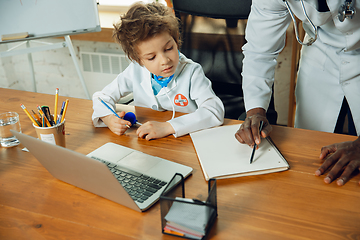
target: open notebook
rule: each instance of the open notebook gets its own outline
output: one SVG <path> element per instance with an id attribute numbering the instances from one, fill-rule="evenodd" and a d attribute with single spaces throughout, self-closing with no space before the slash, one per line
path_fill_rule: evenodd
<path id="1" fill-rule="evenodd" d="M 216 178 L 218 179 L 263 174 L 282 171 L 289 169 L 289 165 L 285 159 L 270 139 L 262 139 L 261 143 L 255 153 L 253 163 L 250 165 L 250 157 L 253 149 L 247 145 L 238 143 L 234 135 L 241 125 L 233 125 L 217 127 L 196 132 L 190 134 L 201 166 L 204 174 L 204 176 L 207 181 L 211 178 Z"/>

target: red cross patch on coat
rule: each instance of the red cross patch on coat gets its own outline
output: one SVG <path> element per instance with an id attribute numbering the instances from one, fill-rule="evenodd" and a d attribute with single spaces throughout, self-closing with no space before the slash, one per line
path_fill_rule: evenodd
<path id="1" fill-rule="evenodd" d="M 188 105 L 188 101 L 186 97 L 185 96 L 181 94 L 177 94 L 174 99 L 175 106 L 176 105 L 182 107 L 184 107 Z"/>

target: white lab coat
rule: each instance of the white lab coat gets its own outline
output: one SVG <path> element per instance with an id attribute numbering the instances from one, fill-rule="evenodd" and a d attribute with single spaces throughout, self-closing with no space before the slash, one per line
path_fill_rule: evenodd
<path id="1" fill-rule="evenodd" d="M 190 113 L 168 121 L 175 130 L 174 136 L 177 137 L 199 130 L 220 125 L 224 122 L 224 106 L 222 102 L 214 93 L 212 89 L 210 80 L 205 75 L 200 65 L 187 58 L 180 53 L 179 63 L 173 78 L 169 83 L 167 88 L 162 88 L 159 93 L 155 96 L 152 89 L 151 82 L 151 73 L 145 68 L 134 62 L 133 62 L 108 85 L 103 90 L 93 94 L 93 107 L 94 111 L 92 117 L 93 123 L 95 127 L 102 127 L 106 126 L 99 118 L 107 115 L 112 114 L 97 98 L 100 97 L 111 106 L 115 109 L 115 105 L 121 97 L 133 92 L 135 106 L 146 107 L 161 111 L 167 110 L 172 111 L 172 105 L 176 106 L 174 111 Z M 173 103 L 171 103 L 167 96 L 165 91 L 167 91 L 168 95 Z"/>
<path id="2" fill-rule="evenodd" d="M 303 46 L 302 50 L 296 90 L 296 99 L 297 103 L 295 121 L 295 127 L 329 132 L 333 132 L 335 127 L 344 96 L 347 100 L 350 108 L 358 135 L 360 134 L 360 6 L 360 0 L 356 0 L 354 6 L 357 12 L 352 19 L 346 19 L 341 23 L 337 16 L 339 8 L 345 1 L 341 0 L 326 0 L 330 12 L 317 12 L 318 0 L 304 0 L 305 7 L 309 17 L 318 29 L 318 38 L 312 46 Z M 247 42 L 243 47 L 245 57 L 243 63 L 243 87 L 246 111 L 259 107 L 267 109 L 269 104 L 277 57 L 285 45 L 285 35 L 291 19 L 283 0 L 253 0 L 251 10 L 246 29 L 246 38 Z M 313 35 L 312 29 L 304 16 L 299 0 L 289 0 L 289 5 L 294 13 L 303 23 L 308 34 Z"/>

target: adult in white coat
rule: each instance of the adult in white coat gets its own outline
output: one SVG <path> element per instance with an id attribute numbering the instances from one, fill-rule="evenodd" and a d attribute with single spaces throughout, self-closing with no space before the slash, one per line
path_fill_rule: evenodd
<path id="1" fill-rule="evenodd" d="M 348 104 L 358 136 L 360 132 L 360 65 L 360 1 L 338 0 L 253 0 L 246 30 L 246 43 L 243 48 L 245 57 L 243 63 L 243 88 L 247 115 L 245 121 L 235 135 L 239 142 L 252 146 L 261 141 L 259 130 L 260 121 L 264 121 L 264 127 L 261 133 L 262 138 L 268 136 L 272 129 L 266 118 L 266 112 L 271 96 L 271 87 L 274 81 L 274 73 L 277 56 L 285 46 L 286 31 L 292 20 L 289 8 L 292 12 L 303 24 L 306 34 L 302 49 L 296 88 L 296 104 L 295 127 L 330 132 L 334 131 L 343 102 Z M 337 185 L 342 185 L 348 181 L 351 173 L 360 167 L 360 138 L 353 142 L 340 143 L 322 147 L 320 159 L 325 159 L 330 153 L 334 153 L 323 162 L 322 166 L 314 173 L 319 176 L 335 164 L 324 179 L 326 183 L 332 182 L 341 172 L 345 166 L 345 169 L 337 181 Z M 355 14 L 339 15 L 339 10 L 347 1 Z M 306 17 L 303 8 L 315 27 L 314 29 Z M 306 45 L 310 38 L 317 39 L 312 44 Z"/>

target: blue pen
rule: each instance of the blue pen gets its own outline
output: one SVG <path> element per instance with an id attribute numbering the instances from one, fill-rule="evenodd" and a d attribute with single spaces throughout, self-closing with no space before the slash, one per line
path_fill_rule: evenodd
<path id="1" fill-rule="evenodd" d="M 98 98 L 111 112 L 115 114 L 115 116 L 116 116 L 121 119 L 122 119 L 110 106 L 99 97 Z M 127 125 L 126 125 L 125 126 L 129 128 L 131 127 Z"/>
<path id="2" fill-rule="evenodd" d="M 59 116 L 57 119 L 56 124 L 59 124 L 61 120 L 63 113 L 65 105 L 65 103 L 67 102 L 63 101 Z"/>

